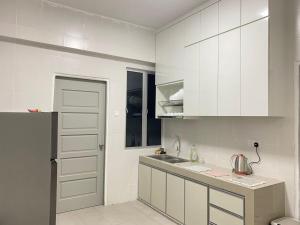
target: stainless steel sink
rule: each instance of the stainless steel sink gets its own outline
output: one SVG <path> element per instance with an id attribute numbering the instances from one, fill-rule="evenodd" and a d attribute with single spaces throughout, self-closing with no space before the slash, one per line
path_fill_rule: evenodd
<path id="1" fill-rule="evenodd" d="M 152 156 L 148 156 L 148 157 L 163 161 L 174 164 L 177 163 L 189 162 L 188 160 L 172 156 L 166 155 L 150 155 Z"/>

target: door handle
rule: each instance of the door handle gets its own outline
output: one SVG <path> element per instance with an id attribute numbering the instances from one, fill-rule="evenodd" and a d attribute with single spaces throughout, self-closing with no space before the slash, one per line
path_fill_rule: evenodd
<path id="1" fill-rule="evenodd" d="M 99 150 L 102 151 L 104 150 L 105 145 L 103 144 L 99 144 Z"/>

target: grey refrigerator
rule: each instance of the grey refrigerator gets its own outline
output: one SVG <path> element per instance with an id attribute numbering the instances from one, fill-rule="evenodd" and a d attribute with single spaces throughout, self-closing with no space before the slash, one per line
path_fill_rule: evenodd
<path id="1" fill-rule="evenodd" d="M 57 166 L 56 162 L 57 154 L 57 113 L 0 113 L 0 225 L 56 225 L 56 198 Z"/>

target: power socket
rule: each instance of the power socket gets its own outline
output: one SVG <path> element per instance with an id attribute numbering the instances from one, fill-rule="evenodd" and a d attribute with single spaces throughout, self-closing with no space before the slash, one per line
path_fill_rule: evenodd
<path id="1" fill-rule="evenodd" d="M 256 148 L 260 147 L 261 143 L 261 142 L 254 140 L 248 140 L 247 144 L 250 149 Z"/>

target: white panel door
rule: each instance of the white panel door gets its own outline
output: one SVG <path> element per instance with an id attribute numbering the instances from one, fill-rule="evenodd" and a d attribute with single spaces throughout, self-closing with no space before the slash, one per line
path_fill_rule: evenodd
<path id="1" fill-rule="evenodd" d="M 209 38 L 218 34 L 219 32 L 219 8 L 218 4 L 220 3 L 216 3 L 201 11 L 201 35 L 201 40 L 203 40 Z"/>
<path id="2" fill-rule="evenodd" d="M 269 0 L 241 0 L 241 21 L 242 25 L 249 23 L 254 21 L 268 16 L 269 14 Z"/>
<path id="3" fill-rule="evenodd" d="M 220 35 L 219 40 L 219 68 L 218 91 L 218 112 L 219 116 L 241 116 L 241 103 L 240 105 L 241 97 L 241 87 L 240 83 L 241 79 L 241 55 L 240 42 L 241 29 L 239 28 Z"/>
<path id="4" fill-rule="evenodd" d="M 268 116 L 268 18 L 257 21 L 246 26 L 242 27 L 241 36 L 241 112 L 242 116 Z"/>
<path id="5" fill-rule="evenodd" d="M 241 23 L 241 15 L 240 10 L 241 4 L 241 0 L 221 0 L 219 3 L 219 32 L 222 33 L 229 30 L 239 27 Z"/>
<path id="6" fill-rule="evenodd" d="M 218 112 L 218 86 L 218 55 L 218 36 L 204 41 L 200 43 L 199 69 L 199 112 L 200 116 L 217 116 Z"/>
<path id="7" fill-rule="evenodd" d="M 106 87 L 105 83 L 75 79 L 57 78 L 55 84 L 55 111 L 58 111 L 58 156 L 57 211 L 59 213 L 103 204 L 104 186 L 104 151 L 106 92 Z"/>
<path id="8" fill-rule="evenodd" d="M 184 89 L 184 115 L 187 116 L 198 116 L 199 114 L 199 44 L 195 44 L 185 48 L 185 58 L 184 62 L 185 66 Z"/>

